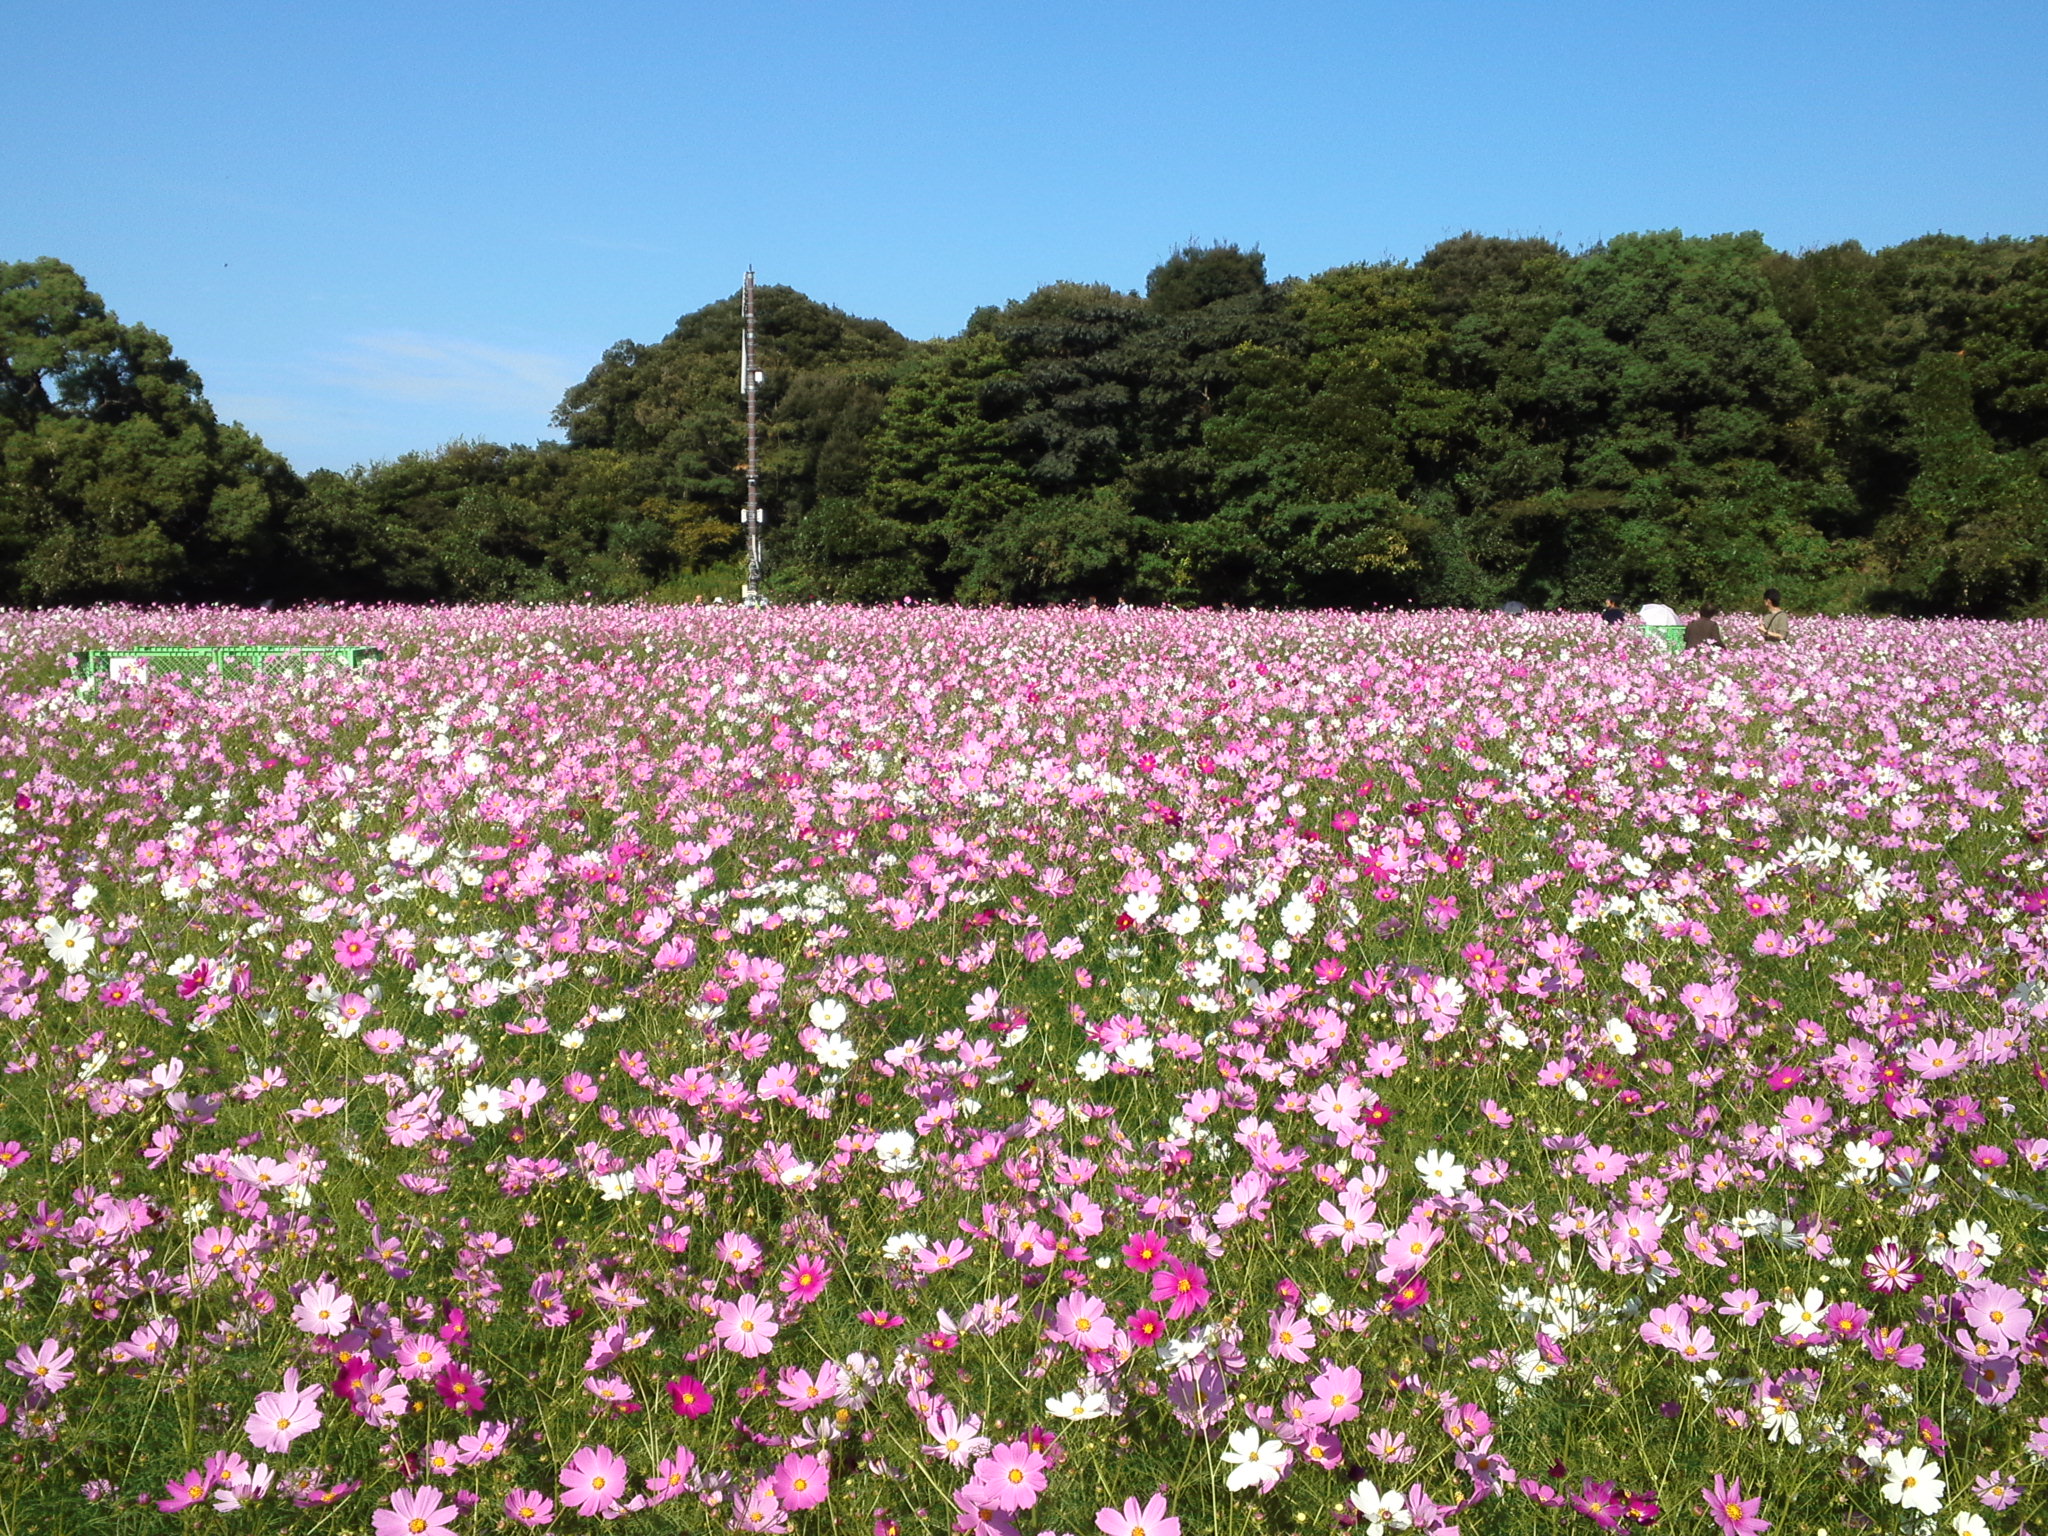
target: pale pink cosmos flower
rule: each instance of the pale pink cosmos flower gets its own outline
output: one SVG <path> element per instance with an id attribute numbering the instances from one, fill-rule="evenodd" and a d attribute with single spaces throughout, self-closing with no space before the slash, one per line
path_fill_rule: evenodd
<path id="1" fill-rule="evenodd" d="M 772 1306 L 749 1292 L 732 1301 L 717 1302 L 718 1316 L 712 1331 L 725 1348 L 746 1358 L 753 1358 L 770 1352 L 779 1329 Z"/>
<path id="2" fill-rule="evenodd" d="M 280 1453 L 288 1450 L 294 1440 L 316 1428 L 323 1422 L 324 1416 L 316 1401 L 325 1390 L 320 1385 L 300 1388 L 297 1367 L 285 1371 L 281 1390 L 260 1394 L 244 1424 L 249 1437 L 259 1450 Z"/>
<path id="3" fill-rule="evenodd" d="M 1181 1526 L 1179 1519 L 1166 1513 L 1167 1503 L 1163 1494 L 1154 1494 L 1142 1507 L 1135 1498 L 1127 1499 L 1120 1510 L 1104 1506 L 1096 1515 L 1096 1527 L 1104 1536 L 1180 1536 Z"/>
<path id="4" fill-rule="evenodd" d="M 373 1536 L 446 1536 L 461 1512 L 460 1505 L 444 1503 L 439 1492 L 430 1486 L 416 1489 L 400 1488 L 392 1494 L 389 1507 L 376 1510 L 372 1517 Z"/>
<path id="5" fill-rule="evenodd" d="M 63 1391 L 74 1379 L 74 1374 L 68 1369 L 75 1355 L 75 1350 L 63 1346 L 54 1338 L 46 1338 L 39 1346 L 19 1345 L 14 1359 L 7 1362 L 7 1369 L 27 1380 L 33 1388 L 52 1393 Z"/>
<path id="6" fill-rule="evenodd" d="M 313 1336 L 335 1337 L 347 1331 L 354 1309 L 354 1298 L 325 1279 L 306 1287 L 292 1311 L 292 1320 L 301 1331 Z"/>

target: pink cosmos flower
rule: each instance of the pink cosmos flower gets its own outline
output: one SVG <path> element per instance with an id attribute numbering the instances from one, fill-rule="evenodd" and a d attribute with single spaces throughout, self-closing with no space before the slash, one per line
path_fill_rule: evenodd
<path id="1" fill-rule="evenodd" d="M 1961 1069 L 1967 1060 L 1963 1050 L 1953 1038 L 1944 1037 L 1939 1039 L 1924 1039 L 1907 1051 L 1904 1058 L 1906 1066 L 1923 1080 L 1932 1081 L 1948 1077 Z"/>
<path id="2" fill-rule="evenodd" d="M 1047 1484 L 1045 1469 L 1048 1464 L 1046 1456 L 1023 1439 L 996 1446 L 975 1464 L 968 1488 L 976 1501 L 998 1510 L 1013 1511 L 1032 1507 Z"/>
<path id="3" fill-rule="evenodd" d="M 1395 1313 L 1405 1313 L 1427 1303 L 1430 1294 L 1427 1281 L 1420 1276 L 1412 1276 L 1397 1286 L 1388 1298 L 1388 1304 Z"/>
<path id="4" fill-rule="evenodd" d="M 280 1453 L 287 1451 L 294 1440 L 316 1428 L 323 1422 L 324 1415 L 315 1402 L 325 1389 L 317 1384 L 301 1390 L 296 1366 L 285 1370 L 282 1390 L 260 1394 L 244 1424 L 250 1439 L 259 1450 Z"/>
<path id="5" fill-rule="evenodd" d="M 841 1375 L 836 1364 L 830 1360 L 823 1362 L 816 1373 L 797 1367 L 786 1367 L 778 1374 L 777 1391 L 780 1404 L 794 1412 L 803 1413 L 813 1412 L 829 1404 L 841 1391 Z"/>
<path id="6" fill-rule="evenodd" d="M 1590 1478 L 1583 1478 L 1581 1491 L 1569 1501 L 1574 1510 L 1592 1520 L 1597 1527 L 1604 1530 L 1616 1529 L 1625 1510 L 1625 1502 L 1612 1482 L 1596 1482 Z"/>
<path id="7" fill-rule="evenodd" d="M 75 1350 L 63 1346 L 54 1338 L 46 1338 L 41 1344 L 33 1347 L 26 1344 L 19 1346 L 14 1359 L 6 1362 L 6 1368 L 27 1380 L 33 1388 L 50 1393 L 62 1392 L 74 1380 L 74 1374 L 68 1369 L 75 1355 Z"/>
<path id="8" fill-rule="evenodd" d="M 531 1528 L 545 1527 L 553 1522 L 555 1510 L 554 1500 L 537 1490 L 514 1489 L 505 1496 L 503 1507 L 506 1515 L 518 1525 Z"/>
<path id="9" fill-rule="evenodd" d="M 1312 1422 L 1328 1425 L 1340 1424 L 1359 1417 L 1363 1380 L 1362 1371 L 1356 1366 L 1340 1366 L 1326 1363 L 1309 1384 L 1310 1399 L 1305 1415 Z"/>
<path id="10" fill-rule="evenodd" d="M 1052 1334 L 1059 1341 L 1080 1349 L 1103 1349 L 1110 1346 L 1114 1331 L 1105 1305 L 1100 1298 L 1075 1290 L 1062 1299 L 1056 1306 Z"/>
<path id="11" fill-rule="evenodd" d="M 2023 1294 L 2007 1286 L 1989 1282 L 1979 1282 L 1967 1295 L 1964 1302 L 1964 1316 L 1971 1328 L 1984 1338 L 2016 1347 L 2026 1339 L 2033 1325 L 2034 1313 L 2026 1306 Z"/>
<path id="12" fill-rule="evenodd" d="M 1293 1305 L 1269 1313 L 1269 1339 L 1267 1351 L 1270 1358 L 1285 1360 L 1294 1364 L 1306 1364 L 1308 1357 L 1306 1351 L 1316 1343 L 1314 1334 Z"/>
<path id="13" fill-rule="evenodd" d="M 406 1380 L 428 1380 L 434 1377 L 450 1362 L 451 1356 L 445 1344 L 433 1334 L 420 1333 L 408 1336 L 397 1352 L 397 1367 L 399 1375 Z"/>
<path id="14" fill-rule="evenodd" d="M 1135 1347 L 1153 1347 L 1162 1341 L 1165 1335 L 1164 1320 L 1159 1313 L 1149 1308 L 1141 1308 L 1133 1311 L 1127 1323 L 1127 1336 Z"/>
<path id="15" fill-rule="evenodd" d="M 212 1470 L 195 1469 L 178 1478 L 170 1479 L 165 1483 L 167 1498 L 156 1501 L 155 1507 L 166 1513 L 179 1512 L 203 1501 L 214 1487 L 215 1477 Z"/>
<path id="16" fill-rule="evenodd" d="M 1163 1494 L 1154 1494 L 1142 1507 L 1134 1497 L 1126 1500 L 1120 1511 L 1106 1506 L 1096 1514 L 1097 1529 L 1105 1536 L 1180 1536 L 1181 1526 L 1179 1519 L 1166 1514 L 1167 1502 Z"/>
<path id="17" fill-rule="evenodd" d="M 369 930 L 345 930 L 333 943 L 335 962 L 347 970 L 362 971 L 372 968 L 377 960 L 378 946 L 376 934 Z"/>
<path id="18" fill-rule="evenodd" d="M 400 1488 L 392 1494 L 389 1506 L 375 1511 L 372 1517 L 373 1536 L 441 1536 L 450 1531 L 461 1512 L 460 1505 L 443 1502 L 440 1493 L 431 1487 Z"/>
<path id="19" fill-rule="evenodd" d="M 696 1461 L 694 1453 L 687 1448 L 680 1448 L 657 1464 L 654 1475 L 645 1480 L 651 1504 L 658 1505 L 678 1496 L 686 1490 Z"/>
<path id="20" fill-rule="evenodd" d="M 1627 1162 L 1613 1147 L 1603 1143 L 1579 1153 L 1573 1160 L 1573 1169 L 1593 1185 L 1609 1185 L 1618 1181 L 1626 1172 Z"/>
<path id="21" fill-rule="evenodd" d="M 584 1517 L 595 1517 L 614 1507 L 629 1490 L 629 1469 L 624 1459 L 604 1445 L 582 1447 L 573 1453 L 559 1474 L 564 1504 Z"/>
<path id="22" fill-rule="evenodd" d="M 793 1452 L 785 1456 L 770 1479 L 771 1485 L 781 1506 L 791 1511 L 802 1511 L 824 1502 L 829 1494 L 830 1475 L 828 1463 L 816 1455 Z"/>
<path id="23" fill-rule="evenodd" d="M 780 1327 L 774 1319 L 774 1309 L 750 1292 L 742 1294 L 736 1301 L 721 1301 L 717 1304 L 718 1316 L 712 1331 L 725 1348 L 746 1358 L 752 1358 L 769 1353 Z"/>
<path id="24" fill-rule="evenodd" d="M 745 1233 L 729 1231 L 720 1238 L 716 1248 L 718 1257 L 740 1275 L 749 1273 L 759 1266 L 762 1258 L 762 1250 L 758 1242 Z"/>
<path id="25" fill-rule="evenodd" d="M 764 1479 L 754 1483 L 745 1500 L 733 1512 L 731 1523 L 740 1530 L 752 1532 L 780 1532 L 789 1529 L 789 1517 L 777 1498 L 770 1482 Z"/>

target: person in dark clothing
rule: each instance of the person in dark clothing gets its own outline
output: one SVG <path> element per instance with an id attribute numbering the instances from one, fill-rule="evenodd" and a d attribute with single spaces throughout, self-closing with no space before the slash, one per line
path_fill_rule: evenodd
<path id="1" fill-rule="evenodd" d="M 1623 622 L 1629 615 L 1616 598 L 1610 597 L 1606 599 L 1600 615 L 1604 623 L 1615 624 Z"/>
<path id="2" fill-rule="evenodd" d="M 1725 649 L 1726 640 L 1717 621 L 1719 609 L 1711 604 L 1704 604 L 1697 617 L 1684 627 L 1683 648 L 1687 650 L 1702 649 L 1711 646 Z"/>

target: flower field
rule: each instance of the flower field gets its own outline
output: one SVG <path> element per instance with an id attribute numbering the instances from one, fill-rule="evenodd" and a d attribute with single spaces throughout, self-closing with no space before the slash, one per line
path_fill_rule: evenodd
<path id="1" fill-rule="evenodd" d="M 1807 620 L 1790 647 L 1668 657 L 1642 632 L 1560 617 L 615 608 L 8 614 L 0 739 L 0 1531 L 495 1532 L 528 1528 L 1192 1536 L 1274 1530 L 2020 1531 L 2048 1497 L 2048 627 Z M 382 644 L 381 665 L 263 681 L 67 682 L 63 651 L 142 643 Z"/>

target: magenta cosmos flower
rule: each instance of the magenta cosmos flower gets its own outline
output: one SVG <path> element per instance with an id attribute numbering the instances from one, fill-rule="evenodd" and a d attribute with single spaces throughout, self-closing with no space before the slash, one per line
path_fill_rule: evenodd
<path id="1" fill-rule="evenodd" d="M 583 1516 L 594 1517 L 616 1505 L 628 1490 L 629 1469 L 625 1460 L 605 1445 L 582 1447 L 571 1456 L 559 1475 L 566 1505 Z"/>
<path id="2" fill-rule="evenodd" d="M 1177 1321 L 1193 1315 L 1208 1303 L 1211 1295 L 1206 1282 L 1206 1272 L 1199 1266 L 1169 1257 L 1161 1269 L 1152 1274 L 1151 1300 L 1167 1303 L 1167 1319 Z"/>
<path id="3" fill-rule="evenodd" d="M 1760 1517 L 1761 1496 L 1744 1499 L 1740 1479 L 1725 1480 L 1717 1473 L 1710 1487 L 1702 1491 L 1702 1498 L 1723 1536 L 1759 1536 L 1770 1528 L 1771 1523 Z"/>
<path id="4" fill-rule="evenodd" d="M 450 1408 L 465 1414 L 476 1413 L 482 1409 L 486 1395 L 485 1382 L 467 1366 L 452 1362 L 440 1368 L 433 1380 L 433 1385 L 442 1402 Z"/>
<path id="5" fill-rule="evenodd" d="M 712 1404 L 712 1396 L 709 1390 L 694 1377 L 686 1375 L 665 1385 L 674 1410 L 678 1415 L 694 1419 L 710 1411 Z"/>
<path id="6" fill-rule="evenodd" d="M 416 1489 L 402 1488 L 394 1492 L 389 1506 L 375 1511 L 372 1517 L 373 1536 L 441 1536 L 450 1531 L 461 1511 L 458 1505 L 443 1502 L 440 1492 L 430 1487 Z"/>

